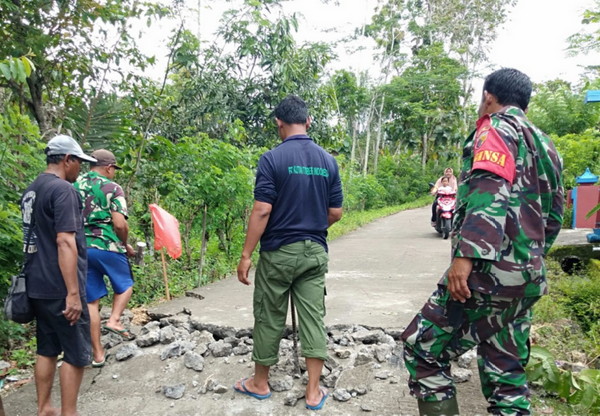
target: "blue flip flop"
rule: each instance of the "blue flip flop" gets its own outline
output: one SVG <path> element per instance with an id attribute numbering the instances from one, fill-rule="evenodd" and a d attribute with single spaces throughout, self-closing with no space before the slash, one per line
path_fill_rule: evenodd
<path id="1" fill-rule="evenodd" d="M 237 388 L 234 384 L 233 388 L 234 390 L 242 394 L 244 394 L 250 396 L 259 400 L 262 400 L 270 398 L 272 396 L 272 392 L 263 395 L 249 391 L 245 385 L 245 381 L 249 378 L 245 378 L 240 381 L 240 382 L 242 389 Z"/>
<path id="2" fill-rule="evenodd" d="M 325 390 L 322 388 L 320 388 L 320 392 L 321 391 L 323 396 L 322 397 L 321 401 L 316 405 L 312 406 L 313 405 L 306 404 L 306 408 L 310 410 L 318 410 L 322 409 L 325 403 L 325 402 L 329 395 L 329 392 L 325 393 Z"/>

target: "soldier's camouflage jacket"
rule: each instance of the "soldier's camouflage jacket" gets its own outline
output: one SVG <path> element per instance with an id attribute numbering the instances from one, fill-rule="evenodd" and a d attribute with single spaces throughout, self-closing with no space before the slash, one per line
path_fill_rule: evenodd
<path id="1" fill-rule="evenodd" d="M 457 204 L 452 236 L 452 256 L 473 258 L 473 270 L 468 280 L 468 288 L 487 294 L 510 297 L 523 297 L 538 296 L 547 293 L 546 272 L 543 258 L 555 240 L 561 227 L 563 211 L 562 161 L 549 137 L 532 125 L 520 108 L 509 106 L 496 113 L 478 119 L 476 131 L 467 138 L 463 151 L 462 166 L 459 182 Z M 442 278 L 441 284 L 446 284 L 446 278 Z"/>
<path id="2" fill-rule="evenodd" d="M 77 190 L 80 194 L 83 202 L 83 211 L 84 225 L 87 247 L 91 247 L 103 250 L 121 253 L 125 253 L 126 249 L 114 230 L 112 219 L 112 212 L 119 212 L 127 218 L 127 209 L 125 195 L 120 185 L 93 171 L 89 171 L 78 178 L 74 185 Z"/>

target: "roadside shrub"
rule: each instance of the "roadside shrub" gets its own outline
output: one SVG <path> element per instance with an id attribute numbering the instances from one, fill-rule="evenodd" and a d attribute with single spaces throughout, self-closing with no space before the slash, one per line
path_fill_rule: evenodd
<path id="1" fill-rule="evenodd" d="M 600 276 L 589 274 L 587 278 L 574 278 L 561 284 L 561 289 L 565 295 L 564 303 L 566 308 L 571 311 L 585 332 L 588 332 L 600 319 Z"/>
<path id="2" fill-rule="evenodd" d="M 537 344 L 542 345 L 547 348 L 561 360 L 573 361 L 572 352 L 582 352 L 588 357 L 587 362 L 600 364 L 600 324 L 598 323 L 599 305 L 600 269 L 592 267 L 582 270 L 581 274 L 569 275 L 562 271 L 558 262 L 547 257 L 548 279 L 550 292 L 534 305 L 532 341 Z"/>
<path id="3" fill-rule="evenodd" d="M 0 317 L 0 356 L 3 359 L 9 359 L 11 351 L 24 345 L 31 336 L 33 332 L 33 325 L 21 325 Z"/>
<path id="4" fill-rule="evenodd" d="M 563 159 L 563 163 L 564 167 L 563 174 L 564 183 L 566 188 L 571 188 L 576 185 L 575 181 L 577 176 L 582 175 L 588 167 L 594 174 L 600 174 L 600 133 L 594 129 L 589 129 L 579 134 L 567 134 L 561 137 L 553 137 L 554 143 Z"/>
<path id="5" fill-rule="evenodd" d="M 572 228 L 572 224 L 573 208 L 571 207 L 567 207 L 569 208 L 565 208 L 563 217 L 562 228 L 566 228 L 568 229 Z"/>
<path id="6" fill-rule="evenodd" d="M 534 385 L 542 386 L 546 393 L 557 397 L 571 405 L 576 414 L 599 414 L 600 410 L 600 370 L 590 369 L 586 369 L 580 372 L 576 372 L 566 371 L 558 368 L 554 357 L 551 352 L 542 347 L 534 346 L 531 349 L 530 360 L 526 368 L 527 376 L 528 380 Z"/>
<path id="7" fill-rule="evenodd" d="M 347 175 L 346 178 L 342 178 L 342 180 L 346 180 L 346 191 L 344 203 L 344 207 L 349 210 L 357 210 L 361 211 L 384 206 L 384 202 L 387 191 L 377 180 L 373 175 L 369 174 L 365 176 L 360 175 L 352 176 Z"/>
<path id="8" fill-rule="evenodd" d="M 129 307 L 135 307 L 149 304 L 165 298 L 165 287 L 163 274 L 162 261 L 157 253 L 156 258 L 152 256 L 146 256 L 144 266 L 139 266 L 132 264 L 132 270 L 135 282 Z M 167 257 L 167 273 L 170 295 L 173 297 L 181 296 L 188 290 L 192 289 L 195 285 L 197 277 L 197 270 L 191 270 L 184 268 L 181 259 L 175 260 Z M 103 303 L 109 305 L 112 298 L 112 292 L 109 287 L 109 296 L 103 298 Z"/>
<path id="9" fill-rule="evenodd" d="M 0 176 L 2 183 L 0 190 L 0 248 L 0 298 L 4 297 L 10 284 L 10 276 L 16 273 L 23 255 L 22 248 L 21 214 L 18 202 L 22 192 L 44 167 L 43 156 L 43 150 L 45 143 L 40 138 L 38 129 L 27 116 L 21 114 L 17 105 L 5 105 L 0 116 Z"/>

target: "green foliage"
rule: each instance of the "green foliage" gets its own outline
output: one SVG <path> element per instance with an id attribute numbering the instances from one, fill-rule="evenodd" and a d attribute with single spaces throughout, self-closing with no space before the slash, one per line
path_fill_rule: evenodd
<path id="1" fill-rule="evenodd" d="M 28 78 L 35 69 L 33 62 L 26 56 L 23 56 L 19 58 L 12 58 L 0 60 L 0 74 L 4 79 L 6 81 L 13 81 L 17 84 L 24 84 Z"/>
<path id="2" fill-rule="evenodd" d="M 577 373 L 561 370 L 556 366 L 554 356 L 547 350 L 538 346 L 531 347 L 530 361 L 526 369 L 528 379 L 531 383 L 541 385 L 547 393 L 554 394 L 563 399 L 573 406 L 578 410 L 584 411 L 588 414 L 595 414 L 600 412 L 600 370 L 591 369 L 587 369 Z"/>
<path id="3" fill-rule="evenodd" d="M 244 1 L 244 7 L 226 11 L 223 17 L 215 39 L 206 46 L 196 65 L 189 65 L 183 70 L 177 70 L 173 85 L 167 87 L 166 92 L 169 102 L 176 102 L 177 106 L 165 106 L 165 111 L 157 114 L 155 133 L 174 141 L 184 136 L 194 136 L 202 132 L 214 138 L 223 137 L 236 120 L 240 120 L 248 133 L 240 145 L 248 144 L 260 146 L 271 145 L 277 136 L 271 113 L 278 102 L 287 95 L 293 93 L 301 96 L 310 103 L 313 120 L 313 134 L 317 137 L 329 137 L 330 128 L 325 119 L 328 112 L 326 93 L 319 87 L 325 66 L 332 58 L 331 46 L 321 43 L 297 44 L 293 35 L 297 31 L 298 23 L 295 15 L 287 16 L 281 12 L 279 1 L 262 2 Z"/>
<path id="4" fill-rule="evenodd" d="M 567 228 L 567 229 L 572 227 L 573 217 L 573 210 L 572 206 L 570 207 L 565 207 L 563 217 L 562 228 Z"/>
<path id="5" fill-rule="evenodd" d="M 570 134 L 560 137 L 554 137 L 553 140 L 556 147 L 563 159 L 564 167 L 563 173 L 565 186 L 571 188 L 576 185 L 575 181 L 577 176 L 582 175 L 588 167 L 593 172 L 600 175 L 600 132 L 594 129 L 590 129 L 580 134 Z"/>
<path id="6" fill-rule="evenodd" d="M 435 174 L 435 169 L 432 164 L 428 165 L 425 171 L 421 168 L 421 163 L 418 156 L 406 153 L 394 157 L 394 156 L 387 154 L 380 156 L 378 169 L 376 175 L 377 180 L 384 188 L 386 192 L 378 197 L 383 199 L 384 205 L 391 205 L 400 204 L 418 199 L 427 194 L 429 189 L 428 182 L 434 182 L 441 174 Z"/>
<path id="7" fill-rule="evenodd" d="M 568 275 L 561 270 L 559 263 L 547 257 L 548 278 L 551 289 L 549 294 L 543 297 L 534 307 L 534 322 L 536 342 L 544 346 L 561 359 L 569 361 L 581 361 L 580 357 L 576 359 L 572 356 L 573 351 L 579 351 L 585 354 L 590 362 L 597 360 L 600 356 L 600 325 L 598 325 L 598 303 L 600 299 L 597 289 L 600 273 L 597 269 L 589 266 L 578 274 Z M 570 253 L 561 251 L 560 258 Z"/>
<path id="8" fill-rule="evenodd" d="M 115 1 L 104 4 L 87 1 L 66 2 L 53 0 L 33 0 L 17 4 L 10 1 L 0 1 L 0 24 L 1 30 L 0 57 L 16 57 L 27 56 L 36 68 L 27 84 L 8 83 L 8 87 L 14 94 L 13 100 L 29 108 L 38 123 L 40 130 L 44 134 L 70 116 L 69 110 L 84 96 L 93 101 L 96 93 L 106 88 L 109 78 L 113 88 L 121 82 L 131 82 L 131 75 L 124 76 L 121 71 L 112 69 L 111 65 L 119 65 L 122 60 L 137 68 L 145 69 L 151 60 L 139 52 L 136 46 L 137 38 L 131 29 L 131 21 L 144 16 L 150 19 L 168 14 L 171 9 L 153 4 L 128 0 Z M 113 77 L 106 77 L 107 73 L 112 73 Z M 26 71 L 28 65 L 23 61 Z"/>
<path id="9" fill-rule="evenodd" d="M 23 344 L 23 348 L 17 348 L 10 351 L 10 360 L 15 362 L 15 366 L 18 368 L 28 368 L 32 367 L 35 363 L 36 358 L 35 353 L 36 346 L 37 342 L 35 336 L 30 339 Z"/>
<path id="10" fill-rule="evenodd" d="M 465 74 L 465 69 L 455 60 L 446 55 L 440 43 L 421 47 L 413 58 L 413 63 L 404 70 L 400 76 L 394 77 L 390 83 L 382 87 L 382 91 L 385 96 L 385 107 L 392 118 L 386 127 L 389 138 L 395 142 L 398 148 L 418 150 L 421 155 L 421 161 L 423 168 L 428 160 L 440 158 L 440 153 L 457 147 L 460 136 L 460 126 L 459 103 L 462 92 L 458 79 Z M 450 153 L 449 158 L 456 155 Z"/>
<path id="11" fill-rule="evenodd" d="M 21 215 L 18 202 L 22 193 L 37 174 L 43 170 L 43 149 L 44 145 L 39 139 L 39 132 L 36 126 L 32 124 L 28 117 L 20 114 L 18 107 L 14 105 L 6 105 L 4 111 L 0 116 L 0 176 L 4 184 L 0 189 L 0 246 L 4 249 L 0 250 L 0 298 L 4 296 L 10 282 L 10 275 L 15 274 L 19 263 L 23 258 L 22 249 Z"/>
<path id="12" fill-rule="evenodd" d="M 582 135 L 586 130 L 597 126 L 600 121 L 600 106 L 592 104 L 586 104 L 583 98 L 586 90 L 595 88 L 599 86 L 588 83 L 578 92 L 573 92 L 571 85 L 563 80 L 554 80 L 535 86 L 534 94 L 529 105 L 528 118 L 539 128 L 546 133 L 559 136 L 572 135 Z"/>
<path id="13" fill-rule="evenodd" d="M 587 26 L 574 35 L 570 36 L 569 40 L 570 44 L 569 49 L 573 55 L 582 54 L 586 54 L 589 52 L 600 50 L 600 4 L 596 1 L 593 8 L 584 10 L 582 23 Z"/>
<path id="14" fill-rule="evenodd" d="M 18 324 L 0 317 L 0 357 L 4 359 L 8 358 L 10 351 L 24 344 L 29 338 L 31 330 L 31 326 Z"/>
<path id="15" fill-rule="evenodd" d="M 575 279 L 571 279 L 560 285 L 560 290 L 564 293 L 565 297 L 564 303 L 566 308 L 570 310 L 581 326 L 583 331 L 588 332 L 600 321 L 600 273 L 596 273 L 588 272 L 587 277 L 582 277 Z"/>
<path id="16" fill-rule="evenodd" d="M 165 295 L 166 291 L 164 282 L 162 261 L 159 253 L 146 257 L 144 266 L 131 265 L 135 281 L 135 286 L 129 306 L 134 307 L 146 305 L 165 299 Z M 167 273 L 170 296 L 175 297 L 183 296 L 186 291 L 195 287 L 195 279 L 196 275 L 193 270 L 188 270 L 182 260 L 174 260 L 165 255 L 167 266 Z M 103 304 L 110 305 L 110 296 L 103 299 Z"/>
<path id="17" fill-rule="evenodd" d="M 343 206 L 349 210 L 359 210 L 359 211 L 382 207 L 386 192 L 385 188 L 378 182 L 374 175 L 369 174 L 365 176 L 361 175 L 343 175 L 341 180 L 345 183 L 345 187 L 347 194 Z"/>

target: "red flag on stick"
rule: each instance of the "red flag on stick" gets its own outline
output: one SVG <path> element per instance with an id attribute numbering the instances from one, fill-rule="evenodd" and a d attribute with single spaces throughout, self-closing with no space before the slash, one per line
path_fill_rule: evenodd
<path id="1" fill-rule="evenodd" d="M 163 269 L 163 275 L 167 300 L 170 300 L 166 263 L 163 249 L 166 249 L 168 254 L 175 259 L 181 256 L 182 252 L 181 240 L 180 236 L 178 220 L 172 215 L 155 204 L 150 204 L 149 206 L 153 223 L 155 238 L 154 248 L 161 251 L 161 257 Z"/>
<path id="2" fill-rule="evenodd" d="M 155 250 L 161 250 L 162 248 L 166 248 L 167 252 L 172 258 L 176 259 L 180 257 L 182 253 L 182 247 L 178 220 L 172 215 L 155 204 L 150 204 L 149 206 L 153 223 L 155 238 L 154 246 Z"/>

